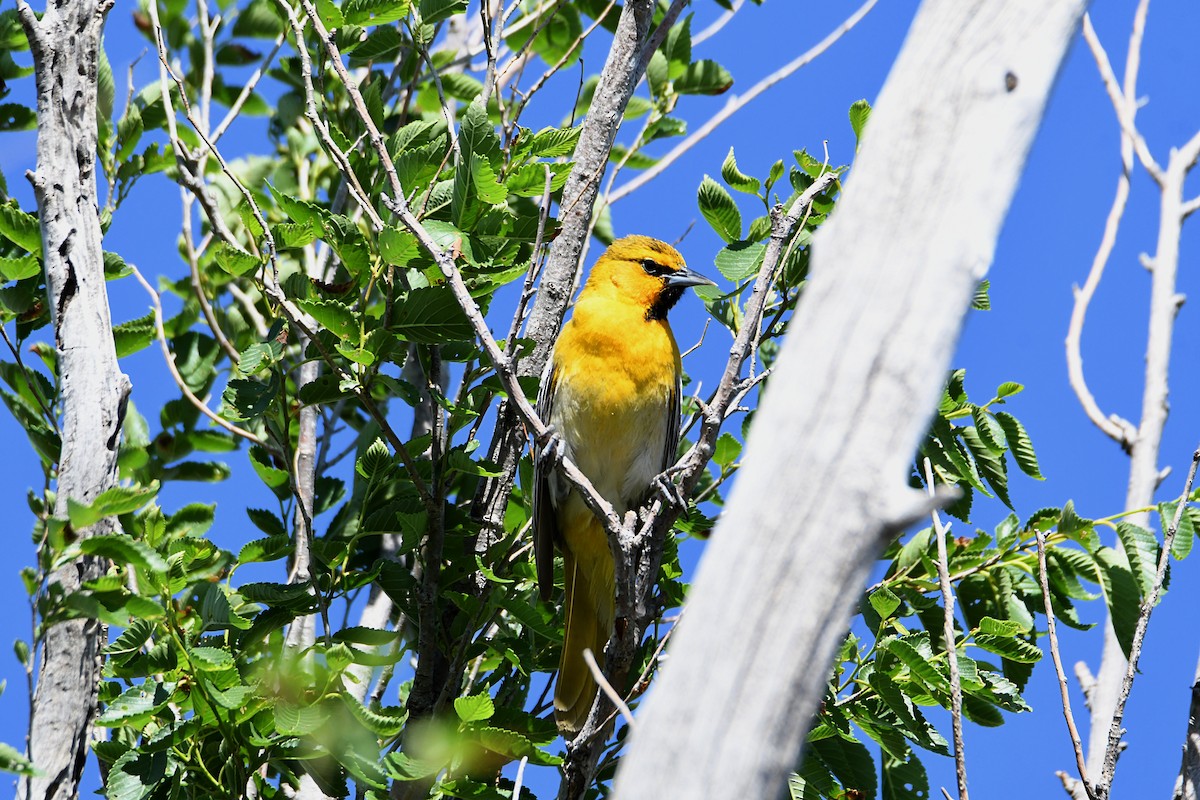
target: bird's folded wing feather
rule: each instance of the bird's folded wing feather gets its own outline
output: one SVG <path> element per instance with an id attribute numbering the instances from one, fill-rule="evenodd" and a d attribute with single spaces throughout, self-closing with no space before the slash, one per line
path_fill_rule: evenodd
<path id="1" fill-rule="evenodd" d="M 535 441 L 532 448 L 534 461 L 533 520 L 532 526 L 535 558 L 540 597 L 544 600 L 548 600 L 554 589 L 554 566 L 555 544 L 559 536 L 555 512 L 551 500 L 550 483 L 554 466 L 554 457 L 541 458 L 541 446 Z M 553 354 L 542 374 L 536 405 L 537 414 L 542 421 L 548 424 L 552 415 L 556 376 Z"/>

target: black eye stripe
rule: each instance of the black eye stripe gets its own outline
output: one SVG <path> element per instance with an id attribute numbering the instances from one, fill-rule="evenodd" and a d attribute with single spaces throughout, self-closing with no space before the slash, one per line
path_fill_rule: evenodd
<path id="1" fill-rule="evenodd" d="M 652 259 L 642 259 L 641 264 L 646 273 L 653 276 L 661 277 L 673 271 L 669 268 L 664 266 L 656 262 Z"/>

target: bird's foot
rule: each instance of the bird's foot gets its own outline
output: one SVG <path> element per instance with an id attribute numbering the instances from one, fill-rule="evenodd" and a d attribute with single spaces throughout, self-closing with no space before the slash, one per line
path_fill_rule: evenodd
<path id="1" fill-rule="evenodd" d="M 688 501 L 681 487 L 670 479 L 669 473 L 661 473 L 653 478 L 652 485 L 657 494 L 663 498 L 664 502 L 680 510 L 688 510 Z"/>
<path id="2" fill-rule="evenodd" d="M 543 434 L 535 438 L 535 445 L 541 449 L 536 451 L 538 460 L 547 460 L 552 464 L 557 464 L 566 457 L 565 442 L 552 425 L 547 425 L 546 429 Z"/>

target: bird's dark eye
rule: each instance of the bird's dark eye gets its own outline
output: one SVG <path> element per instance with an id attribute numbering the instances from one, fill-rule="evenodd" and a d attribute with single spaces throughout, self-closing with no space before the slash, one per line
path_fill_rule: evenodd
<path id="1" fill-rule="evenodd" d="M 660 277 L 665 275 L 672 271 L 668 268 L 658 263 L 651 259 L 643 259 L 641 263 L 645 272 L 651 276 Z"/>

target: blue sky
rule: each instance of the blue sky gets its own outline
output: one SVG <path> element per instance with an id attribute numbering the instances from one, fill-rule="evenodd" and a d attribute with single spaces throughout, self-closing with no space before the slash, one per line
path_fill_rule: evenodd
<path id="1" fill-rule="evenodd" d="M 1080 39 L 1073 45 L 1002 234 L 991 273 L 993 311 L 971 314 L 956 358 L 972 395 L 984 395 L 1002 381 L 1017 380 L 1027 387 L 1008 407 L 1029 429 L 1047 481 L 1014 478 L 1011 494 L 1021 516 L 1072 499 L 1080 513 L 1093 518 L 1122 510 L 1128 461 L 1123 452 L 1089 423 L 1067 385 L 1063 344 L 1074 285 L 1084 280 L 1101 233 L 1119 170 L 1117 125 L 1088 50 Z M 694 193 L 705 173 L 716 175 L 731 145 L 744 172 L 762 176 L 773 161 L 801 147 L 818 154 L 827 139 L 832 163 L 851 162 L 854 142 L 846 112 L 853 100 L 876 97 L 917 5 L 913 0 L 885 0 L 833 49 L 746 108 L 649 185 L 614 208 L 615 230 L 674 240 L 696 223 L 680 247 L 692 268 L 717 276 L 711 260 L 721 244 L 699 216 Z M 1193 610 L 1200 599 L 1200 555 L 1173 567 L 1171 589 L 1153 620 L 1127 718 L 1129 748 L 1120 760 L 1116 789 L 1167 796 L 1177 770 L 1191 682 L 1200 646 Z M 1154 185 L 1138 171 L 1118 244 L 1091 310 L 1083 344 L 1090 386 L 1105 412 L 1138 419 L 1150 280 L 1137 255 L 1154 250 L 1158 199 Z M 1028 696 L 1035 713 L 1011 717 L 1001 729 L 966 728 L 970 782 L 978 797 L 1004 791 L 1050 796 L 1060 791 L 1054 771 L 1073 769 L 1049 659 L 1035 670 Z M 1144 49 L 1139 124 L 1159 162 L 1200 128 L 1200 98 L 1185 79 L 1200 72 L 1194 32 L 1200 29 L 1200 5 L 1186 0 L 1161 0 L 1151 8 Z M 842 0 L 821 4 L 768 0 L 761 9 L 747 5 L 719 35 L 694 49 L 694 57 L 716 58 L 731 71 L 739 93 L 825 36 L 858 5 Z M 178 191 L 158 175 L 144 180 L 118 216 L 104 244 L 151 275 L 181 273 L 175 249 L 179 218 Z M 24 496 L 37 472 L 33 456 L 15 422 L 0 415 L 0 437 L 13 444 L 0 467 L 0 507 L 10 509 L 12 558 L 0 580 L 0 602 L 11 611 L 0 623 L 0 641 L 29 637 L 27 606 L 17 571 L 33 559 Z M 1172 365 L 1172 412 L 1164 440 L 1161 465 L 1174 467 L 1159 499 L 1177 494 L 1200 432 L 1200 384 L 1194 368 L 1200 318 L 1191 302 L 1179 313 Z M 168 508 L 194 499 L 219 502 L 215 538 L 229 548 L 251 536 L 241 507 L 264 502 L 236 478 L 222 486 L 192 485 L 163 493 Z M 170 393 L 161 355 L 152 347 L 123 362 L 135 385 L 134 402 L 150 417 Z M 20 746 L 25 727 L 24 675 L 15 658 L 0 655 L 0 675 L 9 685 L 0 702 L 0 740 Z M 131 2 L 121 0 L 109 15 L 107 46 L 121 88 L 126 66 L 146 48 L 130 23 Z M 1095 4 L 1095 23 L 1115 65 L 1122 65 L 1134 2 Z M 33 204 L 21 174 L 33 165 L 34 137 L 6 135 L 0 158 L 10 188 L 27 208 Z M 686 365 L 691 375 L 712 385 L 728 348 L 715 327 Z M 110 284 L 116 322 L 145 314 L 147 297 L 130 279 Z M 1097 666 L 1102 636 L 1097 631 L 1063 633 L 1064 660 Z M 677 337 L 685 349 L 699 338 L 704 309 L 689 297 L 673 313 Z M 1196 220 L 1182 239 L 1179 291 L 1195 294 Z M 696 127 L 727 99 L 686 98 L 677 110 Z M 954 783 L 951 760 L 925 753 L 933 791 Z M 227 146 L 264 148 L 256 121 L 232 132 Z M 977 524 L 988 529 L 1007 512 L 997 504 L 977 513 Z M 714 2 L 696 0 L 696 31 L 717 14 Z M 145 56 L 135 72 L 140 83 L 153 77 L 153 57 Z M 1086 620 L 1103 620 L 1099 601 L 1081 609 Z M 231 454 L 236 477 L 245 466 L 241 454 Z M 589 71 L 598 68 L 601 55 L 588 53 Z M 931 715 L 948 731 L 947 716 Z"/>

